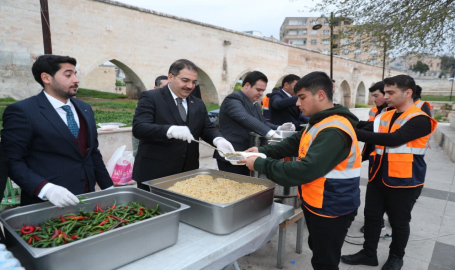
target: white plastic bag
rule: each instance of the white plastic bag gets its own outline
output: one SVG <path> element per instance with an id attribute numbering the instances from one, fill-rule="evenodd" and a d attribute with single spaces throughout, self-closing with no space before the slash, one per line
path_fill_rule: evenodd
<path id="1" fill-rule="evenodd" d="M 134 163 L 133 151 L 125 151 L 126 147 L 127 146 L 123 145 L 116 150 L 106 165 L 109 174 L 115 186 L 130 185 L 134 183 L 132 179 L 132 171 Z"/>

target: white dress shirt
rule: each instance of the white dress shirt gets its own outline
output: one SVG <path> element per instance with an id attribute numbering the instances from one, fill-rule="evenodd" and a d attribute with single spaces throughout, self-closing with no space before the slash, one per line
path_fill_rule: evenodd
<path id="1" fill-rule="evenodd" d="M 188 115 L 188 109 L 187 100 L 186 98 L 182 98 L 182 104 L 185 109 L 185 110 Z M 168 83 L 168 87 L 171 94 L 173 98 L 175 103 L 176 103 L 177 106 L 178 104 L 176 99 L 178 98 L 178 96 L 174 94 L 174 93 L 171 89 L 169 85 Z"/>
<path id="2" fill-rule="evenodd" d="M 286 91 L 282 89 L 281 89 L 288 97 L 292 97 L 292 95 L 291 95 Z"/>
<path id="3" fill-rule="evenodd" d="M 70 107 L 72 112 L 75 120 L 80 129 L 80 125 L 78 115 L 75 107 L 70 100 L 69 98 L 65 104 L 61 101 L 53 97 L 44 91 L 44 93 L 47 98 L 53 107 L 64 122 L 67 126 L 68 125 L 67 120 L 67 115 L 66 111 L 61 107 L 65 105 L 71 106 Z"/>

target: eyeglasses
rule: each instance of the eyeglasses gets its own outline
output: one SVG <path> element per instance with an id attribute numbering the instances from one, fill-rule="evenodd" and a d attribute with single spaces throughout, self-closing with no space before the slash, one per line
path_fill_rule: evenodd
<path id="1" fill-rule="evenodd" d="M 191 82 L 191 80 L 187 78 L 181 78 L 177 76 L 174 76 L 180 79 L 183 83 L 188 84 L 190 81 L 192 84 L 192 85 L 196 86 L 198 85 L 198 81 L 196 80 Z"/>

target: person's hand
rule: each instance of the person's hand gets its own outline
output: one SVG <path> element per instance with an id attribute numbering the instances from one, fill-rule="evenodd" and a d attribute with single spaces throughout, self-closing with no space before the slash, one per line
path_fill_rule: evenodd
<path id="1" fill-rule="evenodd" d="M 226 154 L 229 153 L 234 153 L 235 151 L 235 150 L 231 143 L 225 139 L 221 137 L 214 141 L 215 146 L 224 153 Z M 222 158 L 223 157 L 225 156 L 219 151 L 218 152 Z"/>
<path id="2" fill-rule="evenodd" d="M 286 123 L 285 123 L 277 128 L 277 130 L 282 131 L 295 131 L 295 125 L 293 123 L 289 122 L 288 122 Z"/>
<path id="3" fill-rule="evenodd" d="M 250 170 L 254 171 L 254 164 L 255 160 L 259 157 L 257 156 L 253 156 L 249 157 L 243 160 L 238 161 L 237 163 L 240 164 L 244 164 L 242 163 L 246 164 L 246 165 Z"/>
<path id="4" fill-rule="evenodd" d="M 46 199 L 54 205 L 61 208 L 66 207 L 64 206 L 76 205 L 79 203 L 79 199 L 72 193 L 65 188 L 51 183 L 49 183 L 45 185 L 51 185 L 46 191 L 43 196 Z"/>
<path id="5" fill-rule="evenodd" d="M 248 152 L 259 153 L 258 150 L 258 148 L 256 147 L 252 147 L 248 149 L 244 152 Z"/>
<path id="6" fill-rule="evenodd" d="M 187 126 L 172 126 L 172 128 L 170 132 L 170 138 L 186 141 L 191 144 L 191 140 L 194 140 L 194 138 L 191 132 Z"/>

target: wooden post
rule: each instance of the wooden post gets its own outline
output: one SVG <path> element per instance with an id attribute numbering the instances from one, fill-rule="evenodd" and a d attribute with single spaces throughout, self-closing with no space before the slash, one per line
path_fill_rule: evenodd
<path id="1" fill-rule="evenodd" d="M 50 33 L 50 22 L 49 18 L 48 1 L 46 0 L 40 0 L 41 17 L 42 29 L 43 36 L 44 52 L 46 54 L 52 54 L 51 31 Z"/>

